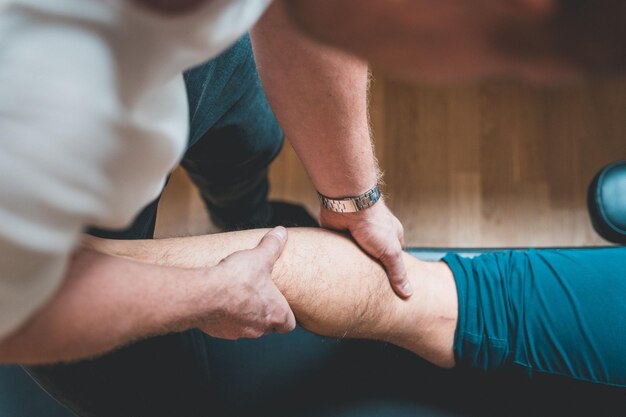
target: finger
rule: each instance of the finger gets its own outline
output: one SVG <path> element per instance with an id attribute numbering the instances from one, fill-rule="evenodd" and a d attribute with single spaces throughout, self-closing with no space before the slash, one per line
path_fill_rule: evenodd
<path id="1" fill-rule="evenodd" d="M 272 314 L 273 320 L 272 327 L 274 331 L 280 334 L 285 334 L 294 330 L 296 326 L 296 321 L 295 316 L 283 294 L 276 287 L 275 305 L 276 309 L 273 315 Z"/>
<path id="2" fill-rule="evenodd" d="M 293 311 L 289 308 L 284 317 L 282 321 L 282 326 L 276 326 L 276 331 L 280 334 L 285 334 L 290 332 L 294 330 L 296 326 L 296 320 Z"/>
<path id="3" fill-rule="evenodd" d="M 391 286 L 398 295 L 403 298 L 408 298 L 414 293 L 405 267 L 401 249 L 398 244 L 398 249 L 386 255 L 381 257 L 380 260 L 385 267 Z"/>
<path id="4" fill-rule="evenodd" d="M 295 329 L 296 325 L 296 320 L 293 313 L 290 309 L 285 315 L 285 317 L 276 324 L 274 325 L 272 330 L 277 333 L 282 334 L 286 334 L 291 332 Z"/>
<path id="5" fill-rule="evenodd" d="M 404 228 L 401 222 L 396 218 L 394 218 L 394 223 L 398 239 L 402 247 L 405 247 Z"/>
<path id="6" fill-rule="evenodd" d="M 287 239 L 287 229 L 281 226 L 280 226 L 273 229 L 264 236 L 258 245 L 254 250 L 262 253 L 264 259 L 266 259 L 273 265 L 278 259 L 284 249 Z"/>

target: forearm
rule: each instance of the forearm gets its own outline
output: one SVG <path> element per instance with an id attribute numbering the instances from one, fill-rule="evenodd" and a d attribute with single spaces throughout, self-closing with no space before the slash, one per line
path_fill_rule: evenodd
<path id="1" fill-rule="evenodd" d="M 210 282 L 200 270 L 184 270 L 147 264 L 102 254 L 89 250 L 79 250 L 75 255 L 62 286 L 52 299 L 15 333 L 0 342 L 0 363 L 38 364 L 68 361 L 95 356 L 138 339 L 153 335 L 182 330 L 194 326 L 199 306 L 209 301 L 199 299 Z"/>
<path id="2" fill-rule="evenodd" d="M 420 81 L 456 81 L 483 75 L 480 69 L 491 57 L 477 57 L 481 50 L 475 50 L 475 42 L 467 28 L 475 28 L 476 24 L 485 24 L 484 21 L 473 19 L 476 15 L 471 3 L 457 2 L 382 1 L 377 0 L 289 0 L 287 4 L 291 16 L 302 31 L 321 43 L 346 51 L 395 76 Z"/>
<path id="3" fill-rule="evenodd" d="M 404 53 L 405 59 L 415 59 L 406 46 L 412 42 L 420 45 L 428 40 L 421 40 L 418 35 L 426 35 L 429 28 L 424 26 L 432 16 L 424 14 L 418 3 L 408 1 L 394 2 L 371 0 L 293 0 L 286 3 L 289 16 L 295 20 L 298 28 L 319 42 L 364 56 L 368 61 L 373 57 L 386 52 L 390 57 Z M 430 13 L 440 13 L 444 10 L 449 9 L 448 5 L 437 6 L 432 4 Z"/>
<path id="4" fill-rule="evenodd" d="M 366 191 L 377 181 L 378 171 L 371 144 L 367 107 L 368 69 L 365 63 L 348 55 L 320 45 L 308 39 L 296 30 L 288 18 L 282 1 L 276 1 L 252 32 L 252 37 L 256 61 L 263 85 L 273 110 L 316 187 L 321 192 L 332 197 L 351 195 Z"/>
<path id="5" fill-rule="evenodd" d="M 341 235 L 319 229 L 290 229 L 287 245 L 273 272 L 273 279 L 290 304 L 299 322 L 310 330 L 327 336 L 365 338 L 384 340 L 404 347 L 441 366 L 453 366 L 452 342 L 456 324 L 456 290 L 450 270 L 442 263 L 423 263 L 405 253 L 405 260 L 416 295 L 407 301 L 395 297 L 381 266 L 365 254 L 349 239 Z M 235 251 L 254 247 L 266 232 L 262 229 L 229 233 L 185 238 L 134 242 L 92 240 L 96 248 L 121 256 L 128 256 L 144 261 L 179 267 L 198 267 L 216 265 L 223 257 Z"/>

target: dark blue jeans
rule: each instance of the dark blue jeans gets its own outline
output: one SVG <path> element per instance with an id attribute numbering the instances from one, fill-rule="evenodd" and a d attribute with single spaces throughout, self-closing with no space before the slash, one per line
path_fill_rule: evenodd
<path id="1" fill-rule="evenodd" d="M 29 368 L 28 372 L 52 395 L 82 417 L 133 417 L 284 416 L 391 417 L 426 416 L 461 415 L 499 416 L 508 415 L 621 415 L 624 410 L 614 411 L 624 393 L 605 386 L 592 385 L 575 379 L 623 386 L 626 364 L 623 346 L 626 304 L 620 302 L 626 292 L 625 249 L 579 252 L 507 252 L 469 260 L 452 255 L 445 258 L 454 273 L 459 293 L 459 316 L 455 352 L 462 369 L 454 372 L 437 369 L 409 352 L 387 344 L 368 341 L 334 340 L 315 336 L 299 328 L 290 335 L 232 342 L 213 339 L 196 330 L 144 340 L 96 359 L 71 364 Z M 200 189 L 206 205 L 217 222 L 229 228 L 261 225 L 268 220 L 266 167 L 280 150 L 282 135 L 261 90 L 247 37 L 218 58 L 185 74 L 190 100 L 192 128 L 190 147 L 182 163 Z M 157 201 L 147 207 L 128 230 L 121 232 L 94 230 L 93 234 L 118 239 L 150 238 L 153 232 Z M 474 369 L 492 370 L 489 377 Z"/>
<path id="2" fill-rule="evenodd" d="M 214 223 L 226 229 L 237 229 L 261 227 L 267 224 L 270 214 L 267 198 L 268 190 L 267 168 L 282 149 L 284 135 L 267 101 L 259 79 L 251 49 L 250 38 L 246 36 L 218 57 L 184 73 L 190 109 L 190 132 L 188 148 L 180 163 L 198 188 Z M 152 238 L 159 198 L 143 209 L 129 229 L 122 231 L 91 229 L 90 233 L 97 236 L 114 239 L 135 239 Z"/>
<path id="3" fill-rule="evenodd" d="M 191 129 L 188 148 L 181 163 L 198 188 L 214 222 L 227 229 L 262 227 L 269 221 L 270 211 L 267 199 L 268 189 L 267 168 L 282 149 L 283 134 L 265 97 L 256 69 L 249 37 L 245 36 L 232 47 L 214 59 L 184 74 L 189 100 Z M 144 341 L 96 360 L 61 366 L 45 367 L 27 370 L 47 391 L 82 416 L 204 416 L 211 407 L 211 384 L 205 351 L 205 336 L 196 330 Z M 90 234 L 113 239 L 144 239 L 153 237 L 158 199 L 147 205 L 128 229 L 121 231 L 90 229 Z"/>

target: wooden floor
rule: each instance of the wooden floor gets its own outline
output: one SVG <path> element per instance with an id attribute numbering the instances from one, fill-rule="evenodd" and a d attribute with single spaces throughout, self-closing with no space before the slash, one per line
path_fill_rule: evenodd
<path id="1" fill-rule="evenodd" d="M 498 246 L 595 245 L 604 243 L 591 228 L 586 210 L 586 189 L 594 174 L 605 164 L 617 159 L 626 159 L 626 80 L 594 82 L 583 85 L 544 89 L 512 82 L 492 82 L 451 88 L 411 86 L 382 78 L 375 81 L 372 92 L 371 116 L 379 161 L 385 173 L 385 191 L 391 207 L 404 223 L 407 244 L 411 246 Z M 158 236 L 173 236 L 205 233 L 212 230 L 196 194 L 182 172 L 176 172 L 162 201 L 157 227 Z M 287 146 L 272 168 L 272 198 L 302 202 L 313 211 L 318 208 L 315 193 L 292 150 Z"/>

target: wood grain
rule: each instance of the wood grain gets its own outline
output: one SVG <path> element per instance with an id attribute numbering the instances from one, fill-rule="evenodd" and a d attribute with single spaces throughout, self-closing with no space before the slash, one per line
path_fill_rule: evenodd
<path id="1" fill-rule="evenodd" d="M 544 88 L 508 81 L 496 81 L 452 87 L 413 86 L 382 78 L 375 79 L 371 95 L 371 118 L 378 157 L 385 176 L 384 191 L 391 207 L 405 225 L 407 244 L 413 246 L 498 246 L 597 245 L 605 243 L 591 228 L 586 209 L 586 189 L 593 176 L 602 166 L 616 159 L 626 159 L 626 79 L 619 79 L 589 82 L 584 84 Z M 202 205 L 182 173 L 176 172 L 163 198 L 158 221 L 158 236 L 188 235 L 210 231 Z M 313 211 L 318 210 L 315 193 L 291 148 L 287 145 L 271 170 L 272 198 L 300 202 Z"/>

